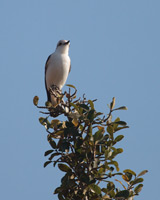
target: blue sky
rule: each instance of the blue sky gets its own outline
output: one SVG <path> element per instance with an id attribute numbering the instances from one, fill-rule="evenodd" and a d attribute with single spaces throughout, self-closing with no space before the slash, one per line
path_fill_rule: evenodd
<path id="1" fill-rule="evenodd" d="M 159 24 L 160 16 L 160 2 L 157 0 L 148 1 L 150 0 L 118 0 L 112 1 L 106 0 L 96 1 L 82 0 L 78 2 L 73 0 L 64 1 L 46 0 L 48 1 L 36 0 L 30 0 L 26 1 L 18 0 L 11 1 L 7 0 L 0 0 L 0 25 L 1 29 L 0 34 L 0 70 L 1 108 L 0 119 L 1 123 L 0 130 L 1 134 L 0 147 L 1 166 L 0 167 L 0 184 L 1 192 L 0 197 L 5 200 L 12 199 L 22 200 L 35 199 L 44 199 L 49 200 L 57 198 L 51 194 L 60 183 L 60 179 L 62 175 L 57 168 L 48 167 L 44 169 L 43 164 L 46 160 L 43 155 L 46 150 L 50 149 L 46 139 L 46 133 L 43 127 L 39 124 L 38 119 L 41 116 L 38 111 L 33 105 L 32 100 L 35 95 L 39 96 L 42 106 L 46 100 L 46 96 L 44 84 L 44 64 L 49 54 L 53 52 L 59 39 L 70 39 L 71 43 L 70 50 L 70 54 L 72 65 L 72 70 L 67 81 L 68 84 L 72 84 L 77 87 L 79 95 L 86 94 L 87 98 L 91 99 L 98 98 L 96 108 L 101 111 L 107 113 L 107 105 L 111 100 L 113 96 L 116 97 L 116 107 L 124 105 L 128 107 L 128 111 L 118 111 L 112 116 L 115 118 L 119 116 L 121 119 L 127 121 L 130 129 L 121 132 L 126 138 L 118 145 L 124 148 L 124 153 L 118 157 L 120 164 L 120 170 L 130 168 L 138 173 L 144 169 L 148 169 L 149 173 L 145 175 L 144 187 L 139 197 L 134 198 L 138 200 L 159 199 L 159 169 L 160 165 L 159 148 L 160 135 L 159 130 L 159 122 L 160 82 L 159 78 L 160 74 L 160 28 Z"/>

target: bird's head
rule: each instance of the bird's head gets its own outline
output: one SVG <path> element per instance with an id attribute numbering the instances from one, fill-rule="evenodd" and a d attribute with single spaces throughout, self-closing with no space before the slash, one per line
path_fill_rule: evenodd
<path id="1" fill-rule="evenodd" d="M 70 40 L 60 40 L 57 44 L 56 51 L 57 51 L 63 54 L 68 54 L 70 44 Z"/>

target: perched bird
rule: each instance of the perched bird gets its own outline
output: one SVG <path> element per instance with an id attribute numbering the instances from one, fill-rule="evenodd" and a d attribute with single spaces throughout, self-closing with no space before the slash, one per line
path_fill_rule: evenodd
<path id="1" fill-rule="evenodd" d="M 46 62 L 45 67 L 45 84 L 48 100 L 49 101 L 54 105 L 58 104 L 57 103 L 57 98 L 53 95 L 51 95 L 49 89 L 50 91 L 51 86 L 55 86 L 60 90 L 61 90 L 65 83 L 67 79 L 69 73 L 71 69 L 71 61 L 69 55 L 68 56 L 69 51 L 70 41 L 68 40 L 60 40 L 57 45 L 55 52 L 49 56 Z"/>

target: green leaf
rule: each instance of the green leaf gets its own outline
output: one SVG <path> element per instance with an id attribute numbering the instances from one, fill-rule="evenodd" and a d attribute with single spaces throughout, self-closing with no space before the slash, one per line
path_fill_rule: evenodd
<path id="1" fill-rule="evenodd" d="M 136 173 L 133 171 L 129 169 L 127 169 L 122 172 L 126 173 L 127 173 L 127 172 L 135 176 L 136 176 Z"/>
<path id="2" fill-rule="evenodd" d="M 97 126 L 97 127 L 99 130 L 100 131 L 103 133 L 105 132 L 105 130 L 103 126 Z"/>
<path id="3" fill-rule="evenodd" d="M 61 153 L 57 153 L 59 152 L 51 154 L 51 156 L 47 159 L 52 160 L 55 156 L 60 155 L 61 155 Z"/>
<path id="4" fill-rule="evenodd" d="M 118 121 L 116 122 L 112 122 L 114 125 L 114 123 L 119 125 L 126 126 L 128 124 L 126 122 L 122 121 Z"/>
<path id="5" fill-rule="evenodd" d="M 142 178 L 137 178 L 129 183 L 132 185 L 134 185 L 138 183 L 143 182 L 145 180 Z"/>
<path id="6" fill-rule="evenodd" d="M 110 191 L 115 189 L 115 187 L 114 183 L 109 181 L 107 185 L 107 189 Z"/>
<path id="7" fill-rule="evenodd" d="M 110 124 L 107 128 L 107 132 L 110 134 L 113 134 L 114 133 L 114 129 Z"/>
<path id="8" fill-rule="evenodd" d="M 115 197 L 115 193 L 114 190 L 111 190 L 109 193 L 110 197 L 114 198 Z"/>
<path id="9" fill-rule="evenodd" d="M 61 187 L 57 187 L 54 192 L 54 194 L 56 194 L 62 191 L 62 188 Z"/>
<path id="10" fill-rule="evenodd" d="M 44 124 L 44 122 L 46 118 L 41 117 L 40 116 L 39 121 L 43 126 Z"/>
<path id="11" fill-rule="evenodd" d="M 92 122 L 94 118 L 94 114 L 95 110 L 90 110 L 87 117 L 90 121 L 91 122 Z"/>
<path id="12" fill-rule="evenodd" d="M 100 130 L 96 132 L 93 136 L 95 142 L 101 140 L 103 136 L 102 131 L 103 130 Z"/>
<path id="13" fill-rule="evenodd" d="M 128 182 L 129 181 L 131 180 L 133 175 L 131 173 L 127 172 L 126 171 L 125 176 L 129 177 L 128 178 Z"/>
<path id="14" fill-rule="evenodd" d="M 76 90 L 76 87 L 75 86 L 70 84 L 66 84 L 66 86 L 73 88 Z"/>
<path id="15" fill-rule="evenodd" d="M 129 179 L 127 175 L 122 175 L 123 180 L 127 182 L 129 182 Z"/>
<path id="16" fill-rule="evenodd" d="M 44 168 L 49 164 L 53 161 L 48 161 L 44 163 Z"/>
<path id="17" fill-rule="evenodd" d="M 117 117 L 114 122 L 121 121 L 119 117 Z"/>
<path id="18" fill-rule="evenodd" d="M 117 110 L 128 110 L 128 108 L 124 106 L 114 109 L 114 111 Z"/>
<path id="19" fill-rule="evenodd" d="M 76 111 L 77 110 L 79 113 L 79 109 L 77 105 L 71 102 L 70 101 L 70 105 L 74 107 Z"/>
<path id="20" fill-rule="evenodd" d="M 118 154 L 123 152 L 123 149 L 121 148 L 117 148 L 116 153 Z"/>
<path id="21" fill-rule="evenodd" d="M 58 164 L 59 169 L 64 172 L 68 172 L 72 170 L 66 165 L 64 164 Z"/>
<path id="22" fill-rule="evenodd" d="M 110 105 L 110 108 L 112 111 L 115 105 L 115 98 L 114 96 Z"/>
<path id="23" fill-rule="evenodd" d="M 48 101 L 45 103 L 46 107 L 53 107 L 52 103 Z"/>
<path id="24" fill-rule="evenodd" d="M 92 184 L 90 185 L 89 186 L 93 192 L 97 194 L 98 195 L 102 194 L 101 193 L 101 189 L 98 185 Z"/>
<path id="25" fill-rule="evenodd" d="M 121 141 L 124 137 L 123 135 L 118 135 L 115 139 L 116 143 L 117 142 Z"/>
<path id="26" fill-rule="evenodd" d="M 105 149 L 105 158 L 106 160 L 110 158 L 112 155 L 112 151 L 107 149 L 106 151 Z"/>
<path id="27" fill-rule="evenodd" d="M 48 141 L 52 148 L 55 149 L 56 147 L 56 142 L 50 138 L 48 138 Z"/>
<path id="28" fill-rule="evenodd" d="M 95 116 L 96 114 L 96 117 L 103 114 L 104 113 L 98 112 L 96 112 Z"/>
<path id="29" fill-rule="evenodd" d="M 51 126 L 49 127 L 57 129 L 57 127 L 60 123 L 60 121 L 56 119 L 55 119 L 51 121 Z"/>
<path id="30" fill-rule="evenodd" d="M 139 173 L 137 177 L 139 177 L 144 175 L 149 171 L 147 170 L 143 170 L 143 171 Z"/>
<path id="31" fill-rule="evenodd" d="M 113 123 L 114 130 L 115 129 L 118 127 L 118 124 Z M 114 122 L 116 122 L 121 121 L 119 117 L 117 118 L 116 118 Z"/>
<path id="32" fill-rule="evenodd" d="M 134 192 L 137 194 L 142 190 L 143 186 L 143 184 L 139 184 L 139 185 L 135 187 Z"/>
<path id="33" fill-rule="evenodd" d="M 84 104 L 80 104 L 79 106 L 85 110 L 88 111 L 89 109 L 89 107 L 88 106 Z"/>
<path id="34" fill-rule="evenodd" d="M 107 164 L 111 164 L 115 166 L 117 171 L 119 171 L 119 166 L 117 161 L 112 161 Z"/>
<path id="35" fill-rule="evenodd" d="M 125 126 L 123 127 L 119 127 L 115 128 L 115 132 L 121 130 L 122 129 L 129 128 L 129 126 Z"/>
<path id="36" fill-rule="evenodd" d="M 119 191 L 115 196 L 115 197 L 119 197 L 128 198 L 129 196 L 129 191 L 127 190 L 121 190 L 123 191 Z"/>
<path id="37" fill-rule="evenodd" d="M 126 187 L 122 184 L 122 182 L 117 179 L 114 180 L 118 182 L 121 184 L 126 191 Z M 117 174 L 118 174 L 118 173 L 117 172 Z"/>
<path id="38" fill-rule="evenodd" d="M 38 105 L 39 97 L 37 96 L 36 95 L 33 99 L 33 103 L 36 107 Z"/>
<path id="39" fill-rule="evenodd" d="M 88 186 L 89 182 L 89 176 L 87 174 L 83 173 L 80 175 L 80 181 L 86 183 Z"/>
<path id="40" fill-rule="evenodd" d="M 108 193 L 108 189 L 106 188 L 102 188 L 102 191 L 107 194 Z"/>
<path id="41" fill-rule="evenodd" d="M 48 122 L 48 117 L 45 118 L 41 117 L 40 116 L 39 121 L 47 130 L 49 129 L 51 125 L 49 121 Z"/>
<path id="42" fill-rule="evenodd" d="M 106 170 L 104 165 L 100 167 L 98 171 L 99 174 L 104 174 L 104 173 Z"/>
<path id="43" fill-rule="evenodd" d="M 45 152 L 44 156 L 46 156 L 53 152 L 53 150 L 49 150 Z"/>
<path id="44" fill-rule="evenodd" d="M 94 110 L 94 105 L 93 101 L 89 100 L 88 99 L 88 103 L 89 103 L 92 110 Z"/>

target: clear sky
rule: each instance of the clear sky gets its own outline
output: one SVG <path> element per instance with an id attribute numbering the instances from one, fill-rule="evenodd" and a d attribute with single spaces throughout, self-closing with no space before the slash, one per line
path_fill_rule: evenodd
<path id="1" fill-rule="evenodd" d="M 160 142 L 159 117 L 160 105 L 160 0 L 154 0 L 107 0 L 95 1 L 83 0 L 79 1 L 71 0 L 65 1 L 45 0 L 0 0 L 0 88 L 1 92 L 0 133 L 0 156 L 1 160 L 0 171 L 0 199 L 7 200 L 11 199 L 22 200 L 34 199 L 43 200 L 57 199 L 52 194 L 55 187 L 59 186 L 62 175 L 57 169 L 50 166 L 44 169 L 42 164 L 47 160 L 43 155 L 45 151 L 50 149 L 46 139 L 46 133 L 44 127 L 39 124 L 38 119 L 41 115 L 33 105 L 32 100 L 35 95 L 39 96 L 42 106 L 46 100 L 46 96 L 44 84 L 44 64 L 49 54 L 53 52 L 59 39 L 70 39 L 71 43 L 70 50 L 70 55 L 72 63 L 72 70 L 66 83 L 73 84 L 77 87 L 79 96 L 86 92 L 86 97 L 91 99 L 98 98 L 96 109 L 108 113 L 107 104 L 111 102 L 112 96 L 116 97 L 116 106 L 126 105 L 129 111 L 116 111 L 113 118 L 119 117 L 128 122 L 130 129 L 120 132 L 126 136 L 119 146 L 124 148 L 124 153 L 119 155 L 120 171 L 130 167 L 137 173 L 147 168 L 150 172 L 145 175 L 144 188 L 137 200 L 152 200 L 159 199 L 159 194 Z"/>

